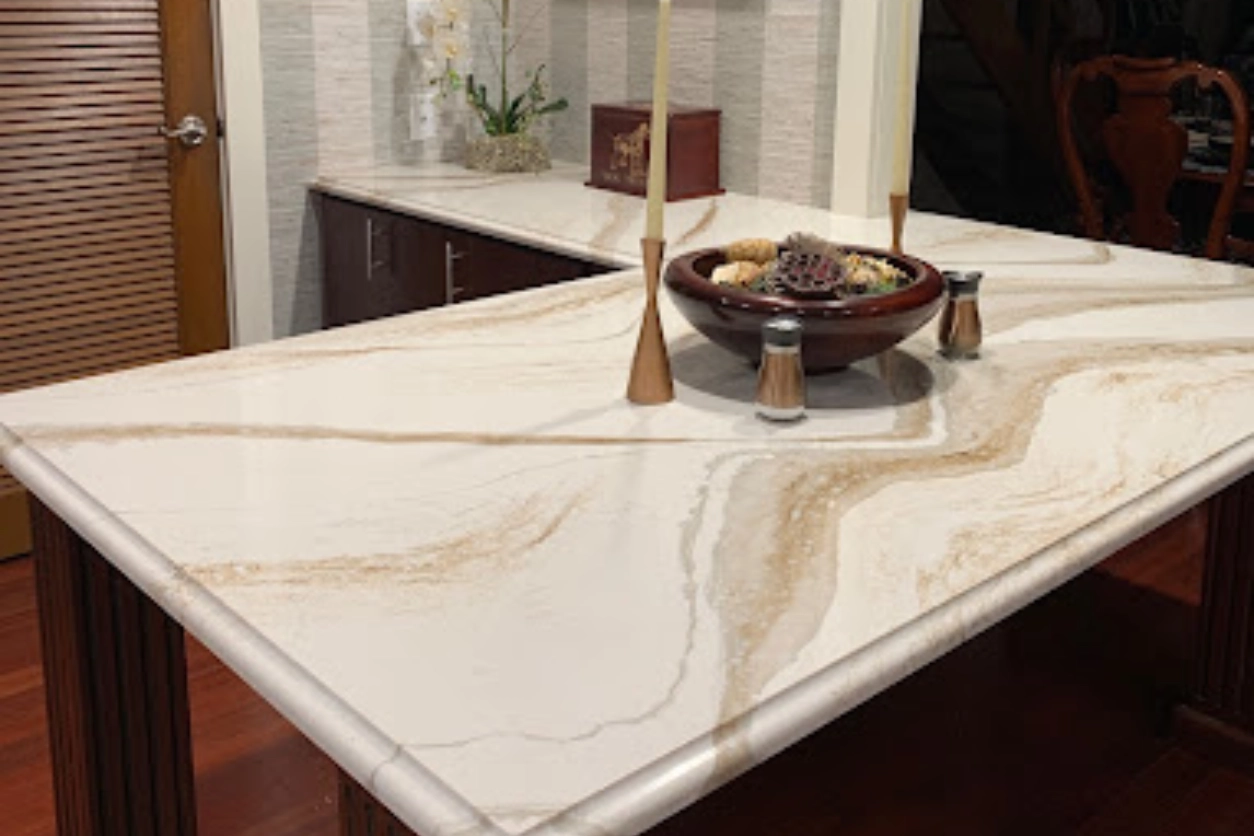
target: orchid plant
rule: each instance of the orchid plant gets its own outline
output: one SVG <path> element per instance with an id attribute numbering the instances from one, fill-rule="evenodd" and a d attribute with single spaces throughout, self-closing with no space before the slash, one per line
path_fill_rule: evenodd
<path id="1" fill-rule="evenodd" d="M 511 26 L 512 0 L 484 0 L 492 10 L 500 29 L 499 56 L 488 49 L 499 83 L 498 89 L 490 92 L 487 85 L 476 81 L 474 73 L 468 73 L 464 78 L 450 65 L 445 77 L 451 90 L 464 89 L 467 102 L 477 115 L 488 136 L 502 136 L 525 133 L 539 118 L 568 109 L 569 103 L 565 98 L 551 99 L 545 80 L 545 64 L 524 75 L 525 85 L 520 93 L 511 96 L 508 70 L 509 60 L 527 30 L 535 21 L 535 15 L 518 35 L 514 36 Z"/>

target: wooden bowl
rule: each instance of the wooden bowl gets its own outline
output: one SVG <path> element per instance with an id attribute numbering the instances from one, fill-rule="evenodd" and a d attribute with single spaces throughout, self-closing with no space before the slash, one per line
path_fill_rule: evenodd
<path id="1" fill-rule="evenodd" d="M 935 315 L 942 302 L 944 282 L 940 273 L 928 263 L 908 256 L 898 256 L 876 249 L 849 247 L 848 251 L 886 259 L 915 279 L 908 287 L 886 294 L 850 297 L 836 300 L 807 300 L 757 293 L 747 290 L 715 284 L 709 279 L 714 269 L 727 261 L 720 249 L 706 249 L 673 258 L 665 273 L 665 283 L 675 305 L 699 332 L 715 343 L 756 363 L 761 353 L 761 325 L 780 313 L 796 316 L 803 321 L 802 360 L 807 373 L 839 369 L 889 349 L 919 329 Z"/>

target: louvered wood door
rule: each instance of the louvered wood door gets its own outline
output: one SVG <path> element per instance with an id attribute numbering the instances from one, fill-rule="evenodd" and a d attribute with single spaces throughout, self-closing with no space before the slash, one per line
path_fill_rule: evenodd
<path id="1" fill-rule="evenodd" d="M 0 0 L 0 391 L 8 391 L 224 347 L 228 342 L 209 0 Z M 24 499 L 14 480 L 0 470 L 0 558 L 28 549 Z M 195 149 L 159 135 L 160 126 L 174 124 L 188 112 L 204 118 L 211 134 Z"/>

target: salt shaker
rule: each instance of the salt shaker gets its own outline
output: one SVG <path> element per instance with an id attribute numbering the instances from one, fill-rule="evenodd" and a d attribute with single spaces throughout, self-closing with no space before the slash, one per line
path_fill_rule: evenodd
<path id="1" fill-rule="evenodd" d="M 946 357 L 952 359 L 970 359 L 978 356 L 982 340 L 982 326 L 978 306 L 978 290 L 983 274 L 979 272 L 950 272 L 943 273 L 947 290 L 947 297 L 940 321 L 939 332 L 940 351 Z"/>
<path id="2" fill-rule="evenodd" d="M 802 321 L 794 317 L 778 316 L 767 321 L 762 328 L 762 352 L 756 400 L 756 410 L 759 416 L 772 421 L 796 421 L 805 415 L 805 379 L 801 356 Z"/>

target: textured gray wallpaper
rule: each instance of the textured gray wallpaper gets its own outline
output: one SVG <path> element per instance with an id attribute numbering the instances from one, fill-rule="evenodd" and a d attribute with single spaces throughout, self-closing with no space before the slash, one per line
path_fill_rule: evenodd
<path id="1" fill-rule="evenodd" d="M 599 0 L 551 0 L 550 18 L 548 22 L 550 54 L 543 57 L 551 71 L 551 86 L 555 95 L 564 96 L 570 101 L 570 109 L 551 118 L 551 152 L 555 158 L 570 160 L 586 160 L 587 135 L 590 129 L 589 96 L 589 8 Z"/>
<path id="2" fill-rule="evenodd" d="M 406 48 L 406 14 L 403 0 L 372 0 L 368 3 L 370 44 L 367 56 L 372 82 L 372 129 L 375 160 L 415 161 L 416 147 L 409 139 L 408 114 L 408 83 L 414 71 L 412 51 Z"/>
<path id="3" fill-rule="evenodd" d="M 723 109 L 722 132 L 722 160 L 724 187 L 732 191 L 757 194 L 763 183 L 760 168 L 763 129 L 763 67 L 767 60 L 765 19 L 767 0 L 717 0 L 717 39 L 714 45 L 714 104 Z M 648 53 L 647 40 L 635 49 Z"/>
<path id="4" fill-rule="evenodd" d="M 840 0 L 676 0 L 672 17 L 671 45 L 672 69 L 670 97 L 675 104 L 721 108 L 723 112 L 723 182 L 728 189 L 829 206 L 836 91 L 835 87 Z M 548 0 L 552 3 L 550 62 L 554 68 L 554 90 L 572 100 L 572 111 L 553 120 L 552 145 L 556 157 L 579 161 L 588 159 L 590 103 L 647 99 L 651 98 L 657 5 L 655 0 Z"/>
<path id="5" fill-rule="evenodd" d="M 307 184 L 318 175 L 318 141 L 312 3 L 308 0 L 265 0 L 260 5 L 260 26 L 263 49 L 263 91 L 267 140 L 266 149 L 270 219 L 274 330 L 280 336 L 312 329 L 320 324 L 321 308 L 318 281 L 320 269 L 316 223 L 309 206 Z"/>
<path id="6" fill-rule="evenodd" d="M 409 138 L 408 103 L 413 66 L 405 38 L 405 0 L 261 0 L 261 17 L 275 329 L 278 336 L 316 329 L 322 320 L 317 222 L 306 188 L 320 173 L 387 163 L 413 164 L 425 156 Z M 676 0 L 672 23 L 672 102 L 696 106 L 717 106 L 723 110 L 723 183 L 727 189 L 819 205 L 829 205 L 836 95 L 836 64 L 841 0 Z M 552 92 L 569 98 L 572 107 L 543 127 L 556 159 L 587 161 L 591 103 L 648 99 L 651 94 L 656 17 L 656 0 L 514 0 L 515 25 L 524 36 L 509 65 L 516 81 L 524 70 L 546 63 Z M 496 34 L 482 0 L 469 0 L 478 14 L 472 51 L 481 76 L 491 68 L 483 51 Z"/>

